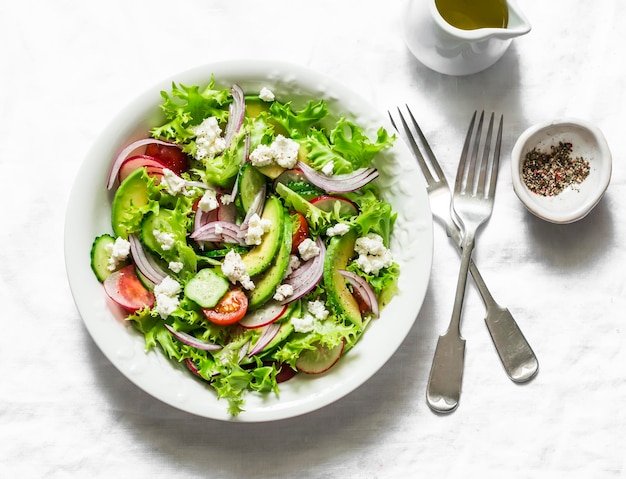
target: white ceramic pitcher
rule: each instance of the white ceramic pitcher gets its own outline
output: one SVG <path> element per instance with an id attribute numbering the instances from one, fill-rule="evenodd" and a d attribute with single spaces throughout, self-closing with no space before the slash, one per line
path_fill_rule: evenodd
<path id="1" fill-rule="evenodd" d="M 507 0 L 508 10 L 508 24 L 506 28 L 483 28 L 472 30 L 459 29 L 446 22 L 439 12 L 435 4 L 435 0 L 408 0 L 404 22 L 404 34 L 407 45 L 415 57 L 422 63 L 431 69 L 444 74 L 453 75 L 466 75 L 479 72 L 489 67 L 502 57 L 514 38 L 528 33 L 531 29 L 531 25 L 519 8 L 515 0 Z"/>

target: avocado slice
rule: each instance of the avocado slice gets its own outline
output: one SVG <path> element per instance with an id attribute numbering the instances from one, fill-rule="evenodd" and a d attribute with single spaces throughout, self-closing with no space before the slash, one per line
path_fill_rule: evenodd
<path id="1" fill-rule="evenodd" d="M 145 168 L 139 168 L 133 172 L 122 182 L 117 190 L 113 200 L 111 214 L 112 228 L 115 235 L 127 239 L 132 229 L 127 222 L 133 219 L 135 209 L 148 205 L 148 182 L 149 178 L 145 174 Z M 138 223 L 142 218 L 137 218 Z"/>
<path id="2" fill-rule="evenodd" d="M 328 305 L 336 316 L 346 318 L 351 322 L 358 326 L 362 326 L 362 316 L 358 305 L 354 297 L 346 285 L 346 281 L 339 271 L 346 268 L 347 264 L 354 254 L 354 248 L 357 234 L 352 230 L 342 236 L 336 236 L 331 238 L 325 257 L 323 278 L 327 294 Z"/>
<path id="3" fill-rule="evenodd" d="M 283 235 L 279 250 L 273 263 L 260 277 L 252 279 L 255 284 L 255 289 L 249 293 L 249 309 L 253 310 L 261 306 L 273 296 L 277 288 L 281 283 L 289 264 L 290 258 L 292 239 L 292 225 L 291 221 L 283 221 Z"/>
<path id="4" fill-rule="evenodd" d="M 262 218 L 270 221 L 272 225 L 270 230 L 263 237 L 261 243 L 242 256 L 242 260 L 246 268 L 247 273 L 252 277 L 266 270 L 272 263 L 280 247 L 283 235 L 285 216 L 284 208 L 278 197 L 272 196 L 266 201 L 262 215 Z"/>

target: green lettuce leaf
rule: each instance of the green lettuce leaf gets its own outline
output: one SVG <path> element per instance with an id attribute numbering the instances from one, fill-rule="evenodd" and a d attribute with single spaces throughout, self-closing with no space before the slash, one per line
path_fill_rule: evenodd
<path id="1" fill-rule="evenodd" d="M 279 102 L 273 102 L 269 108 L 269 112 L 271 119 L 283 127 L 288 134 L 293 140 L 297 140 L 306 138 L 310 129 L 319 124 L 322 119 L 328 115 L 328 109 L 326 103 L 322 100 L 316 101 L 310 100 L 304 108 L 298 111 L 293 111 L 291 107 L 291 102 L 282 104 Z"/>
<path id="2" fill-rule="evenodd" d="M 373 141 L 364 133 L 363 129 L 351 121 L 341 118 L 328 137 L 322 130 L 312 130 L 304 143 L 308 151 L 308 159 L 312 167 L 319 170 L 332 161 L 334 174 L 343 174 L 352 172 L 360 168 L 371 166 L 371 162 L 380 151 L 393 145 L 396 136 L 390 136 L 384 128 L 379 128 L 376 139 Z"/>
<path id="3" fill-rule="evenodd" d="M 228 112 L 225 106 L 230 102 L 230 94 L 228 89 L 215 89 L 214 77 L 202 91 L 199 86 L 188 86 L 180 84 L 172 83 L 171 92 L 161 91 L 162 101 L 161 108 L 166 119 L 166 123 L 151 130 L 153 137 L 160 138 L 184 145 L 184 150 L 188 152 L 192 149 L 190 144 L 195 136 L 190 127 L 200 124 L 205 119 L 213 116 L 217 118 L 220 123 L 227 121 Z"/>

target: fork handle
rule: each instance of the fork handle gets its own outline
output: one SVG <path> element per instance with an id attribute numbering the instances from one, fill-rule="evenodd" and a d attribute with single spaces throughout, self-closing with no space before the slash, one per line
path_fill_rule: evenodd
<path id="1" fill-rule="evenodd" d="M 472 259 L 469 265 L 469 271 L 473 278 L 485 305 L 487 311 L 485 321 L 497 352 L 507 374 L 512 381 L 520 383 L 525 382 L 533 378 L 538 370 L 538 361 L 535 354 L 509 310 L 501 306 L 495 301 L 478 269 Z M 461 235 L 455 224 L 451 222 L 445 225 L 447 234 L 453 241 L 461 253 Z"/>
<path id="2" fill-rule="evenodd" d="M 445 333 L 438 338 L 428 381 L 426 395 L 427 403 L 434 412 L 447 413 L 454 411 L 458 405 L 461 393 L 465 351 L 465 341 L 460 334 L 460 321 L 473 245 L 473 233 L 464 237 L 464 242 L 453 310 L 449 326 Z"/>

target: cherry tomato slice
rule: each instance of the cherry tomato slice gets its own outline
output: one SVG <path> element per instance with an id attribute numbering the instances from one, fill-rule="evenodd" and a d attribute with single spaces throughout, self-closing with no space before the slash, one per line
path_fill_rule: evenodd
<path id="1" fill-rule="evenodd" d="M 111 299 L 129 312 L 134 312 L 141 309 L 146 306 L 151 308 L 154 303 L 155 298 L 153 293 L 145 288 L 139 279 L 135 271 L 135 267 L 131 264 L 126 266 L 110 275 L 104 282 L 104 289 Z"/>
<path id="2" fill-rule="evenodd" d="M 151 143 L 146 148 L 145 154 L 153 157 L 162 163 L 169 169 L 179 175 L 188 169 L 189 161 L 188 157 L 179 147 Z"/>
<path id="3" fill-rule="evenodd" d="M 305 239 L 309 237 L 309 228 L 308 223 L 304 215 L 298 212 L 294 212 L 291 216 L 293 219 L 293 225 L 292 248 L 291 253 L 294 254 L 298 252 L 298 247 Z"/>
<path id="4" fill-rule="evenodd" d="M 219 325 L 228 325 L 233 324 L 241 320 L 246 314 L 248 307 L 248 298 L 242 290 L 238 289 L 231 289 L 221 298 L 217 305 L 212 308 L 207 308 L 203 309 L 203 313 L 208 320 Z"/>

